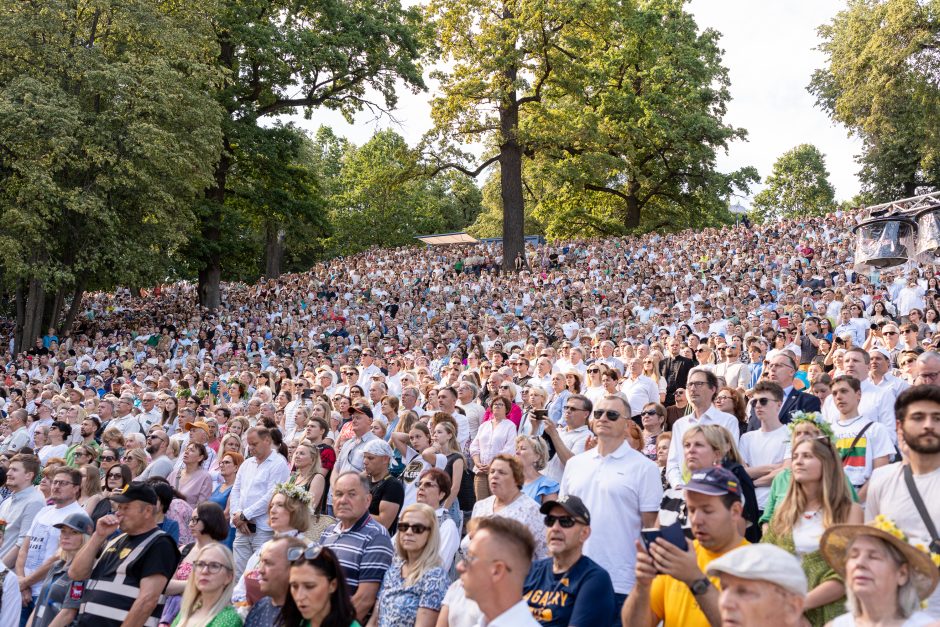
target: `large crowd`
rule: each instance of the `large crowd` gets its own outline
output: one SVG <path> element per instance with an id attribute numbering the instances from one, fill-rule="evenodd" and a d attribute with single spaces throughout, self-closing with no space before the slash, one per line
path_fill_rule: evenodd
<path id="1" fill-rule="evenodd" d="M 133 295 L 127 290 L 86 295 L 73 328 L 59 336 L 51 329 L 26 350 L 14 352 L 12 322 L 4 323 L 4 374 L 0 387 L 0 626 L 380 627 L 671 626 L 929 625 L 940 618 L 940 386 L 940 285 L 932 267 L 911 264 L 883 271 L 855 271 L 852 213 L 816 218 L 636 237 L 529 244 L 514 273 L 503 272 L 499 245 L 377 249 L 255 284 L 225 284 L 219 310 L 199 309 L 194 285 L 181 281 Z"/>

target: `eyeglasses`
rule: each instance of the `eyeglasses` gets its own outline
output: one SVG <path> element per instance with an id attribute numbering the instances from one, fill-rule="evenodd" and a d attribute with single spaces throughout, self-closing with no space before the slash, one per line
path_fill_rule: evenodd
<path id="1" fill-rule="evenodd" d="M 883 331 L 882 335 L 897 335 L 900 333 L 893 331 Z"/>
<path id="2" fill-rule="evenodd" d="M 587 411 L 583 408 L 565 405 L 562 409 L 566 412 L 583 411 Z"/>
<path id="3" fill-rule="evenodd" d="M 430 527 L 426 525 L 418 523 L 411 524 L 402 522 L 398 524 L 398 530 L 405 533 L 409 532 L 413 533 L 417 535 L 421 535 L 425 533 L 430 530 Z"/>
<path id="4" fill-rule="evenodd" d="M 320 555 L 323 548 L 321 545 L 314 544 L 305 548 L 297 547 L 292 547 L 287 550 L 287 557 L 289 562 L 293 562 L 298 560 L 302 557 L 308 560 L 316 560 Z"/>
<path id="5" fill-rule="evenodd" d="M 82 456 L 89 456 L 89 453 L 84 451 L 76 451 L 74 454 L 75 457 Z"/>
<path id="6" fill-rule="evenodd" d="M 598 419 L 605 418 L 610 421 L 616 421 L 622 417 L 622 415 L 620 412 L 613 410 L 593 410 L 593 418 Z"/>
<path id="7" fill-rule="evenodd" d="M 123 479 L 123 475 L 120 473 L 109 473 L 107 476 L 108 479 L 115 478 L 124 480 Z"/>
<path id="8" fill-rule="evenodd" d="M 695 388 L 703 386 L 708 386 L 708 382 L 706 381 L 688 381 L 687 386 L 691 388 Z"/>
<path id="9" fill-rule="evenodd" d="M 758 405 L 763 407 L 772 402 L 776 402 L 776 400 L 768 397 L 762 397 L 760 398 L 755 398 L 754 403 Z"/>
<path id="10" fill-rule="evenodd" d="M 204 570 L 212 574 L 218 574 L 223 568 L 227 570 L 233 570 L 229 566 L 218 562 L 209 562 L 200 560 L 193 562 L 193 570 Z"/>
<path id="11" fill-rule="evenodd" d="M 69 485 L 75 486 L 79 485 L 79 484 L 69 481 L 55 480 L 50 483 L 54 487 L 59 487 Z"/>
<path id="12" fill-rule="evenodd" d="M 556 522 L 560 524 L 563 529 L 570 529 L 577 523 L 582 522 L 571 516 L 556 516 L 548 514 L 544 518 L 544 524 L 546 528 L 552 528 L 556 523 Z"/>
<path id="13" fill-rule="evenodd" d="M 502 390 L 507 390 L 512 389 L 507 385 L 502 385 L 498 387 Z"/>
<path id="14" fill-rule="evenodd" d="M 734 399 L 730 396 L 726 395 L 719 395 L 715 397 L 716 402 L 717 401 L 719 400 L 724 401 L 729 401 Z"/>

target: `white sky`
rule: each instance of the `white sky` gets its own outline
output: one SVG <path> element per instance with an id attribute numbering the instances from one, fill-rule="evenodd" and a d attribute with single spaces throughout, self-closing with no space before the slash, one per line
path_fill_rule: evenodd
<path id="1" fill-rule="evenodd" d="M 838 201 L 848 199 L 859 191 L 854 155 L 860 151 L 860 142 L 847 136 L 845 128 L 832 123 L 824 112 L 814 106 L 814 98 L 806 89 L 813 71 L 823 65 L 823 55 L 814 49 L 818 44 L 817 27 L 831 19 L 845 4 L 844 0 L 791 0 L 785 3 L 762 0 L 691 0 L 689 7 L 701 28 L 711 27 L 722 33 L 721 45 L 725 52 L 723 61 L 730 72 L 732 98 L 725 122 L 749 130 L 749 141 L 735 143 L 719 162 L 720 168 L 727 171 L 747 165 L 755 166 L 762 178 L 770 173 L 774 161 L 784 152 L 802 143 L 813 143 L 823 152 Z M 316 111 L 310 121 L 296 115 L 289 118 L 312 132 L 321 124 L 331 126 L 335 132 L 358 144 L 366 142 L 377 129 L 392 127 L 413 146 L 430 127 L 429 92 L 414 95 L 402 89 L 395 114 L 397 122 L 385 118 L 376 120 L 367 112 L 361 113 L 351 126 L 337 112 Z"/>

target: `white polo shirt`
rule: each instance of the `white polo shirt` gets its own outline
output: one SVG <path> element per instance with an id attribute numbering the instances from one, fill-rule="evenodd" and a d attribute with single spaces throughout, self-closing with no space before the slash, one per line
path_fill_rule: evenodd
<path id="1" fill-rule="evenodd" d="M 635 583 L 636 541 L 640 539 L 642 525 L 641 512 L 658 512 L 663 496 L 659 468 L 653 461 L 632 448 L 628 442 L 624 442 L 618 449 L 609 455 L 603 456 L 595 448 L 573 457 L 566 464 L 560 490 L 561 495 L 575 495 L 582 499 L 591 514 L 591 535 L 585 544 L 583 553 L 595 561 L 610 574 L 615 592 L 619 594 L 629 594 Z"/>

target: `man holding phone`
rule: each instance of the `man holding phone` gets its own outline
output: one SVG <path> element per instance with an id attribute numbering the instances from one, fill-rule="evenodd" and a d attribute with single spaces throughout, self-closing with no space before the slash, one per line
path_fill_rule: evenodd
<path id="1" fill-rule="evenodd" d="M 636 583 L 623 608 L 621 616 L 622 624 L 634 627 L 655 627 L 661 620 L 666 627 L 704 627 L 720 624 L 718 578 L 708 578 L 704 573 L 709 563 L 724 554 L 747 543 L 741 535 L 743 506 L 739 483 L 731 472 L 721 467 L 694 472 L 689 481 L 683 486 L 694 542 L 683 551 L 663 537 L 653 540 L 648 551 L 637 541 Z"/>

